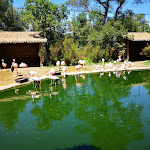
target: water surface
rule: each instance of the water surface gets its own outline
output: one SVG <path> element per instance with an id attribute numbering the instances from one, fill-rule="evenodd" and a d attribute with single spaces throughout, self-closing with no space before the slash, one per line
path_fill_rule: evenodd
<path id="1" fill-rule="evenodd" d="M 47 150 L 62 150 L 66 149 L 71 150 L 87 149 L 92 150 L 132 150 L 134 149 L 139 150 L 143 149 L 148 150 L 150 149 L 150 141 L 149 143 L 150 135 L 150 71 L 135 71 L 129 72 L 124 72 L 99 74 L 92 74 L 72 76 L 67 77 L 66 79 L 62 78 L 60 84 L 54 85 L 50 85 L 51 81 L 47 80 L 42 81 L 42 87 L 36 87 L 32 84 L 0 92 L 0 146 L 2 150 L 35 150 L 33 149 L 40 150 L 42 149 Z"/>

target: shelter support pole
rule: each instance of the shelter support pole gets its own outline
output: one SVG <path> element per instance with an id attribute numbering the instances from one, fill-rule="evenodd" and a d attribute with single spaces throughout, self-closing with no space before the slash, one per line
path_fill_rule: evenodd
<path id="1" fill-rule="evenodd" d="M 43 61 L 41 51 L 42 43 L 39 43 L 39 51 L 40 63 L 40 67 L 44 66 L 43 65 Z"/>
<path id="2" fill-rule="evenodd" d="M 129 61 L 129 40 L 127 40 L 126 45 L 127 57 L 127 61 Z"/>

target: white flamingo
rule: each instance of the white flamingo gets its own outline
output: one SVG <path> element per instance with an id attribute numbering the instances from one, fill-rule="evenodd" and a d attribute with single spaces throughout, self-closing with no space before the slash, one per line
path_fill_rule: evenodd
<path id="1" fill-rule="evenodd" d="M 40 86 L 41 88 L 41 78 L 37 77 L 33 77 L 32 76 L 31 81 L 33 81 L 33 84 L 35 81 L 35 87 L 37 87 L 37 82 L 40 82 L 39 88 Z"/>
<path id="2" fill-rule="evenodd" d="M 129 61 L 128 63 L 130 68 L 133 64 L 134 66 L 133 62 Z"/>
<path id="3" fill-rule="evenodd" d="M 66 72 L 67 70 L 65 66 L 63 66 L 62 70 L 64 73 L 64 77 L 66 77 Z"/>
<path id="4" fill-rule="evenodd" d="M 77 70 L 78 72 L 82 66 L 80 65 L 76 65 L 76 72 L 77 74 Z"/>
<path id="5" fill-rule="evenodd" d="M 55 73 L 55 69 L 53 67 L 50 71 L 51 75 L 54 75 Z"/>
<path id="6" fill-rule="evenodd" d="M 58 72 L 59 71 L 60 63 L 60 61 L 57 61 L 56 64 L 58 68 Z"/>
<path id="7" fill-rule="evenodd" d="M 84 69 L 85 61 L 86 60 L 79 60 L 78 63 L 79 65 L 83 66 Z"/>
<path id="8" fill-rule="evenodd" d="M 24 74 L 32 77 L 31 78 L 35 75 L 37 75 L 37 72 L 35 71 L 31 71 Z"/>
<path id="9" fill-rule="evenodd" d="M 24 72 L 24 68 L 27 68 L 28 67 L 26 63 L 20 62 L 22 63 L 18 66 L 23 68 L 23 72 Z"/>
<path id="10" fill-rule="evenodd" d="M 6 69 L 7 65 L 4 61 L 4 59 L 0 60 L 2 61 L 2 65 L 4 69 Z"/>
<path id="11" fill-rule="evenodd" d="M 60 78 L 56 76 L 54 76 L 55 70 L 53 67 L 48 74 L 49 75 L 49 79 L 51 79 L 51 84 L 53 84 L 54 82 L 56 87 L 56 82 L 58 80 L 60 80 Z M 52 82 L 53 80 L 53 83 Z"/>
<path id="12" fill-rule="evenodd" d="M 11 66 L 12 73 L 15 67 L 16 68 L 16 72 L 18 76 L 18 74 L 17 69 L 18 65 L 15 61 L 15 60 L 14 58 Z"/>
<path id="13" fill-rule="evenodd" d="M 102 59 L 102 64 L 104 67 L 104 63 L 105 59 L 103 57 Z"/>
<path id="14" fill-rule="evenodd" d="M 118 61 L 119 60 L 120 63 L 122 59 L 121 60 L 121 56 L 117 56 L 119 57 Z"/>
<path id="15" fill-rule="evenodd" d="M 65 61 L 61 61 L 61 65 L 64 66 L 65 66 Z"/>

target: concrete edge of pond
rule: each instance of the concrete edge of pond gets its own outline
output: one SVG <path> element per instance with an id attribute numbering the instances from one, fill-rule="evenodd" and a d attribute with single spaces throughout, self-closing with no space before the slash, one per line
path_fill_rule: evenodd
<path id="1" fill-rule="evenodd" d="M 84 74 L 94 73 L 105 72 L 109 72 L 116 71 L 116 70 L 112 69 L 109 69 L 105 70 L 99 70 L 85 71 L 81 71 L 76 73 L 76 72 L 67 73 L 67 75 L 71 75 Z M 16 83 L 10 84 L 6 86 L 0 86 L 0 91 L 4 91 L 4 90 L 20 86 L 25 85 L 33 82 L 30 80 L 28 82 L 22 83 Z M 117 71 L 122 71 L 129 70 L 133 71 L 134 69 L 134 71 L 138 70 L 136 71 L 141 70 L 150 70 L 150 67 L 130 67 L 132 68 L 121 69 L 121 68 L 117 70 Z M 50 78 L 47 76 L 43 76 L 39 78 L 41 79 L 41 80 Z M 61 76 L 63 76 L 62 74 Z"/>

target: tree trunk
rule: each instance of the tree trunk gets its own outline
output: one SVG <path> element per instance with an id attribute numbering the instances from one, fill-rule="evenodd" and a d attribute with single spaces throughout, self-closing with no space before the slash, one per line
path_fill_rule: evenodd
<path id="1" fill-rule="evenodd" d="M 125 0 L 122 0 L 118 3 L 120 3 L 116 10 L 114 18 L 114 21 L 118 20 L 117 19 L 118 14 L 119 10 L 122 6 L 124 4 Z"/>

